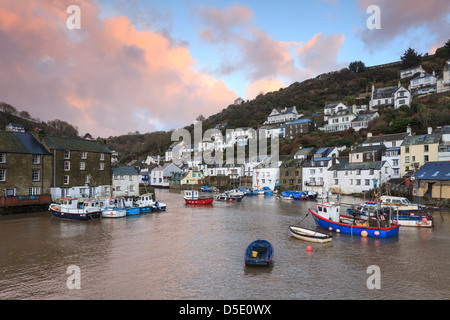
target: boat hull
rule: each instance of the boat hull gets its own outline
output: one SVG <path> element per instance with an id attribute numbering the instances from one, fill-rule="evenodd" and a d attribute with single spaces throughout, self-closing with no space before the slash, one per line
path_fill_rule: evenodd
<path id="1" fill-rule="evenodd" d="M 185 203 L 187 204 L 194 205 L 205 205 L 212 204 L 214 199 L 214 198 L 210 197 L 212 198 L 198 199 L 185 199 Z"/>
<path id="2" fill-rule="evenodd" d="M 385 238 L 392 237 L 398 235 L 400 225 L 397 224 L 390 227 L 382 228 L 366 226 L 362 226 L 340 223 L 327 219 L 320 215 L 313 209 L 308 209 L 313 216 L 316 225 L 326 230 L 347 234 L 379 238 Z"/>
<path id="3" fill-rule="evenodd" d="M 292 236 L 298 239 L 311 242 L 320 243 L 324 243 L 332 241 L 332 235 L 329 235 L 318 232 L 300 227 L 296 226 L 289 226 L 289 230 Z"/>
<path id="4" fill-rule="evenodd" d="M 71 220 L 92 220 L 97 219 L 101 217 L 101 211 L 88 212 L 82 213 L 69 213 L 51 209 L 52 214 L 56 217 Z"/>
<path id="5" fill-rule="evenodd" d="M 411 227 L 433 227 L 433 221 L 432 217 L 422 216 L 415 216 L 399 215 L 398 218 L 398 223 L 400 226 Z M 394 214 L 393 219 L 395 221 L 397 221 L 397 218 Z"/>
<path id="6" fill-rule="evenodd" d="M 108 210 L 102 211 L 102 218 L 116 218 L 125 217 L 126 215 L 126 210 L 124 209 L 116 209 L 114 210 Z"/>

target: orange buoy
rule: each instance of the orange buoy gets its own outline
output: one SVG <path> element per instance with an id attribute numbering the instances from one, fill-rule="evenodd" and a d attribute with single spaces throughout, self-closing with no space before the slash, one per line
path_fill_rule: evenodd
<path id="1" fill-rule="evenodd" d="M 329 231 L 332 231 L 332 227 L 329 227 Z"/>
<path id="2" fill-rule="evenodd" d="M 422 222 L 427 223 L 427 219 L 425 217 L 424 219 L 423 217 Z"/>
<path id="3" fill-rule="evenodd" d="M 379 235 L 379 231 L 375 231 L 374 233 L 377 237 Z"/>
<path id="4" fill-rule="evenodd" d="M 367 237 L 368 234 L 367 231 L 366 232 L 365 230 L 361 232 L 361 236 L 366 237 Z"/>
<path id="5" fill-rule="evenodd" d="M 307 252 L 311 252 L 312 250 L 311 246 L 307 246 Z"/>

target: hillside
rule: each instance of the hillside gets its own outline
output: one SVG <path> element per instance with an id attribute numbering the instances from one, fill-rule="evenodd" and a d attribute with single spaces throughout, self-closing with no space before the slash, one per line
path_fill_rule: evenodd
<path id="1" fill-rule="evenodd" d="M 274 108 L 296 107 L 299 113 L 314 120 L 321 127 L 324 117 L 320 115 L 326 102 L 341 102 L 351 105 L 356 103 L 356 98 L 370 93 L 372 86 L 379 87 L 393 86 L 398 84 L 400 70 L 404 69 L 401 63 L 384 65 L 385 66 L 367 68 L 361 72 L 354 72 L 347 68 L 341 70 L 319 75 L 315 78 L 293 83 L 289 86 L 274 92 L 262 93 L 252 100 L 242 101 L 238 104 L 231 104 L 218 113 L 203 120 L 202 127 L 206 130 L 227 123 L 226 128 L 252 127 L 256 129 L 262 125 Z M 404 107 L 395 110 L 391 107 L 380 106 L 379 111 L 380 117 L 371 123 L 369 129 L 356 132 L 352 129 L 338 133 L 327 133 L 317 130 L 309 134 L 298 136 L 293 140 L 280 141 L 280 151 L 283 156 L 295 153 L 299 146 L 317 146 L 350 145 L 365 139 L 368 130 L 375 135 L 404 132 L 409 123 L 414 134 L 425 133 L 428 127 L 435 127 L 450 124 L 450 90 L 442 94 L 434 94 L 420 98 L 414 98 L 410 108 Z M 171 132 L 158 131 L 144 134 L 137 133 L 105 138 L 109 148 L 118 152 L 121 164 L 137 159 L 144 159 L 149 155 L 163 155 L 171 143 Z M 0 129 L 4 129 L 9 122 L 21 123 L 27 131 L 32 131 L 37 127 L 51 134 L 57 134 L 65 136 L 78 136 L 78 129 L 65 121 L 57 119 L 45 122 L 31 117 L 27 111 L 18 111 L 12 106 L 3 102 L 0 106 Z M 442 70 L 450 56 L 450 39 L 443 47 L 438 49 L 435 55 L 422 57 L 421 66 L 429 73 L 435 71 L 437 78 L 442 77 Z M 408 87 L 410 78 L 401 81 L 403 86 Z M 192 132 L 193 125 L 185 127 Z"/>

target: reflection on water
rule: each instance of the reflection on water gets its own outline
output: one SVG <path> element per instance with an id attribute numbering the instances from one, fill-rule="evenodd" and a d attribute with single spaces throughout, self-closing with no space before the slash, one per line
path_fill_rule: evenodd
<path id="1" fill-rule="evenodd" d="M 161 190 L 156 193 L 158 200 L 167 203 L 167 211 L 139 216 L 114 219 L 105 218 L 91 221 L 68 221 L 53 217 L 49 212 L 0 217 L 0 299 L 266 299 L 448 299 L 450 292 L 449 250 L 450 226 L 448 212 L 434 212 L 435 227 L 431 229 L 401 228 L 399 236 L 386 239 L 365 238 L 335 233 L 332 241 L 324 244 L 308 243 L 290 236 L 288 226 L 302 221 L 302 226 L 316 229 L 312 217 L 305 217 L 309 208 L 314 207 L 314 202 L 283 201 L 261 196 L 246 199 L 237 203 L 216 202 L 210 207 L 185 206 L 181 193 Z M 244 266 L 244 253 L 248 244 L 259 237 L 270 241 L 275 248 L 274 263 L 268 268 Z M 368 277 L 367 268 L 372 265 L 379 266 L 381 271 L 381 290 L 369 290 L 366 285 Z M 68 278 L 67 267 L 77 265 L 81 271 L 81 290 L 68 290 L 66 283 Z M 312 246 L 312 252 L 307 252 L 306 246 Z M 342 199 L 348 202 L 355 199 Z"/>

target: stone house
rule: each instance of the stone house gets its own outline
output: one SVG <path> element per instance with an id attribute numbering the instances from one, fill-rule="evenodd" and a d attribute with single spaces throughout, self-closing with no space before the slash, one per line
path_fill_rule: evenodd
<path id="1" fill-rule="evenodd" d="M 302 167 L 303 159 L 288 159 L 283 162 L 280 166 L 280 178 L 279 185 L 281 190 L 293 190 L 302 191 Z"/>
<path id="2" fill-rule="evenodd" d="M 40 132 L 36 132 L 35 136 L 38 141 L 44 145 L 51 155 L 51 159 L 52 175 L 50 181 L 51 186 L 50 191 L 53 200 L 66 197 L 90 197 L 110 196 L 112 183 L 111 158 L 112 151 L 103 143 L 99 141 L 46 135 L 45 133 Z"/>
<path id="3" fill-rule="evenodd" d="M 30 133 L 6 131 L 0 131 L 0 197 L 27 196 L 34 196 L 50 194 L 50 184 L 52 173 L 52 157 L 50 152 Z"/>

